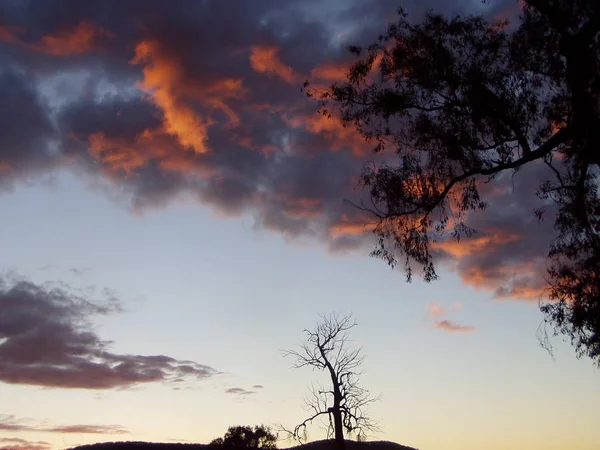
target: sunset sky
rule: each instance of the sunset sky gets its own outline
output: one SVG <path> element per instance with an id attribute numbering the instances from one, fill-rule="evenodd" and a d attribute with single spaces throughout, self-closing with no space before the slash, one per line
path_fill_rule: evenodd
<path id="1" fill-rule="evenodd" d="M 490 210 L 469 220 L 480 232 L 460 245 L 446 240 L 435 246 L 441 279 L 432 284 L 405 282 L 404 273 L 368 256 L 374 242 L 368 218 L 343 200 L 361 201 L 356 177 L 373 155 L 354 130 L 315 113 L 318 106 L 299 89 L 308 77 L 317 88 L 342 79 L 351 59 L 344 46 L 373 42 L 395 16 L 398 0 L 171 0 L 1 0 L 0 9 L 0 449 L 49 450 L 102 441 L 133 440 L 206 443 L 236 424 L 296 425 L 306 417 L 303 398 L 312 382 L 324 380 L 319 373 L 293 368 L 281 352 L 301 345 L 304 328 L 314 326 L 321 312 L 353 313 L 358 324 L 351 336 L 366 354 L 362 384 L 382 399 L 368 410 L 382 430 L 371 436 L 427 450 L 600 449 L 600 373 L 590 360 L 577 360 L 571 346 L 554 339 L 554 360 L 540 345 L 536 334 L 543 318 L 537 307 L 545 287 L 545 254 L 553 232 L 551 221 L 537 222 L 535 188 L 545 169 L 534 165 L 489 187 Z M 518 15 L 518 0 L 407 0 L 402 3 L 414 21 L 426 10 L 504 18 Z M 318 426 L 309 430 L 311 440 L 324 437 Z"/>

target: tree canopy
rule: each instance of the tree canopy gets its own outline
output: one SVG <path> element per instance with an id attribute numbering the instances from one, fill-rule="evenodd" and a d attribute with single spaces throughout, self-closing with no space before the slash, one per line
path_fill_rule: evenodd
<path id="1" fill-rule="evenodd" d="M 468 224 L 472 213 L 485 210 L 488 203 L 481 187 L 498 180 L 501 174 L 514 173 L 526 165 L 546 165 L 548 175 L 538 184 L 539 207 L 533 212 L 541 219 L 553 216 L 557 238 L 548 242 L 549 302 L 541 304 L 546 322 L 575 345 L 578 356 L 587 355 L 600 365 L 600 199 L 598 189 L 600 149 L 600 3 L 596 0 L 523 0 L 520 21 L 515 24 L 472 16 L 447 17 L 431 12 L 419 23 L 412 23 L 402 9 L 397 20 L 372 46 L 349 48 L 357 58 L 345 81 L 332 84 L 326 91 L 308 90 L 308 94 L 317 98 L 325 115 L 339 114 L 344 125 L 355 127 L 366 140 L 373 142 L 376 153 L 391 150 L 397 154 L 392 162 L 368 165 L 360 180 L 369 192 L 373 204 L 361 207 L 376 218 L 377 244 L 372 254 L 393 266 L 402 261 L 410 281 L 415 266 L 422 269 L 425 281 L 437 280 L 435 255 L 431 244 L 448 236 L 460 241 L 477 231 Z"/>
<path id="2" fill-rule="evenodd" d="M 249 426 L 233 426 L 229 427 L 223 438 L 219 437 L 210 442 L 209 446 L 218 447 L 222 447 L 236 449 L 265 449 L 269 450 L 276 449 L 276 445 L 277 437 L 272 433 L 270 428 L 263 425 L 258 425 L 253 427 Z"/>

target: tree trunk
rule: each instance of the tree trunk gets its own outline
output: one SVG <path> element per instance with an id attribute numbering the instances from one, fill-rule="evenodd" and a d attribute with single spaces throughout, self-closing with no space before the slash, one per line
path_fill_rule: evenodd
<path id="1" fill-rule="evenodd" d="M 333 406 L 331 409 L 334 419 L 334 431 L 336 447 L 337 450 L 345 450 L 345 444 L 343 430 L 342 411 L 340 407 L 342 403 L 341 383 L 338 378 L 338 375 L 334 368 L 329 361 L 322 347 L 318 347 L 326 363 L 331 379 L 333 386 Z"/>
<path id="2" fill-rule="evenodd" d="M 345 450 L 345 443 L 343 431 L 342 415 L 338 404 L 333 409 L 335 438 L 336 446 L 336 450 Z"/>

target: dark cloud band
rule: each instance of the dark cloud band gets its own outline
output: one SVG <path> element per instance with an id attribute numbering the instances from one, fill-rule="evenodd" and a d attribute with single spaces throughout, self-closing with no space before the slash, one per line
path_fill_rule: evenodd
<path id="1" fill-rule="evenodd" d="M 299 92 L 304 78 L 323 88 L 344 76 L 349 60 L 342 43 L 368 44 L 393 20 L 397 1 L 331 2 L 324 11 L 321 2 L 258 0 L 251 2 L 165 2 L 153 0 L 119 2 L 51 0 L 40 3 L 8 2 L 0 7 L 0 103 L 11 106 L 0 111 L 0 189 L 11 187 L 15 182 L 61 168 L 74 170 L 102 179 L 136 211 L 165 206 L 181 196 L 190 196 L 224 216 L 252 215 L 256 225 L 282 234 L 289 240 L 310 238 L 336 253 L 355 249 L 367 253 L 372 242 L 370 219 L 343 199 L 368 202 L 367 194 L 356 189 L 357 177 L 366 161 L 376 158 L 354 130 L 342 127 L 338 121 L 315 114 L 315 105 Z M 459 251 L 449 241 L 438 244 L 437 252 L 468 284 L 492 291 L 497 296 L 536 299 L 543 294 L 543 257 L 552 232 L 549 221 L 533 224 L 534 192 L 544 170 L 535 167 L 532 173 L 496 181 L 491 207 L 484 216 L 472 218 L 472 226 L 481 232 Z M 404 5 L 416 20 L 428 8 L 447 13 L 480 12 L 496 17 L 514 17 L 518 3 L 512 0 L 489 2 L 428 0 Z M 164 367 L 144 357 L 129 357 L 113 367 L 123 383 L 162 378 L 161 371 L 178 363 L 163 360 Z M 533 197 L 516 205 L 510 186 L 515 182 Z M 62 379 L 61 367 L 47 367 L 47 381 Z M 105 366 L 80 366 L 79 371 L 104 370 Z M 5 368 L 5 379 L 12 379 L 9 368 Z"/>

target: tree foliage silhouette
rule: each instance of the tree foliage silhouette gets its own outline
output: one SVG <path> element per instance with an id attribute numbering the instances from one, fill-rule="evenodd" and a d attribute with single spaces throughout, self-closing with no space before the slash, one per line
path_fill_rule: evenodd
<path id="1" fill-rule="evenodd" d="M 209 446 L 216 447 L 221 447 L 235 449 L 277 449 L 276 445 L 277 437 L 271 432 L 270 428 L 263 425 L 253 427 L 249 426 L 233 426 L 229 427 L 223 438 L 219 437 L 210 442 Z"/>
<path id="2" fill-rule="evenodd" d="M 399 10 L 399 19 L 372 46 L 349 48 L 357 57 L 344 82 L 335 83 L 323 92 L 310 88 L 306 92 L 319 100 L 324 116 L 337 112 L 345 125 L 355 127 L 377 152 L 392 149 L 397 155 L 395 162 L 366 166 L 360 181 L 369 190 L 373 205 L 357 205 L 375 217 L 377 244 L 372 254 L 395 266 L 400 258 L 410 282 L 414 267 L 420 267 L 427 282 L 437 279 L 431 243 L 450 234 L 456 241 L 475 233 L 467 221 L 470 213 L 487 207 L 480 185 L 497 180 L 502 173 L 514 173 L 527 164 L 547 165 L 548 178 L 541 180 L 537 193 L 541 205 L 534 212 L 541 220 L 550 205 L 555 209 L 556 239 L 549 242 L 549 302 L 540 306 L 555 335 L 564 335 L 575 347 L 578 357 L 587 355 L 600 365 L 600 198 L 598 190 L 600 155 L 600 3 L 596 0 L 523 0 L 520 23 L 490 22 L 481 17 L 446 17 L 430 12 L 421 23 L 412 24 L 403 10 Z"/>
<path id="3" fill-rule="evenodd" d="M 328 422 L 327 428 L 328 438 L 335 437 L 337 449 L 345 449 L 344 431 L 355 434 L 360 440 L 366 432 L 376 429 L 374 422 L 365 414 L 366 407 L 377 399 L 370 396 L 369 391 L 359 386 L 360 367 L 364 359 L 361 349 L 348 349 L 348 331 L 357 325 L 350 315 L 346 316 L 331 314 L 326 316 L 320 316 L 320 321 L 313 330 L 305 329 L 306 341 L 299 351 L 287 351 L 285 356 L 292 356 L 296 358 L 295 368 L 307 367 L 326 372 L 330 381 L 330 387 L 312 387 L 310 396 L 306 402 L 311 415 L 289 432 L 298 439 L 305 435 L 307 426 L 317 418 L 326 417 Z"/>

